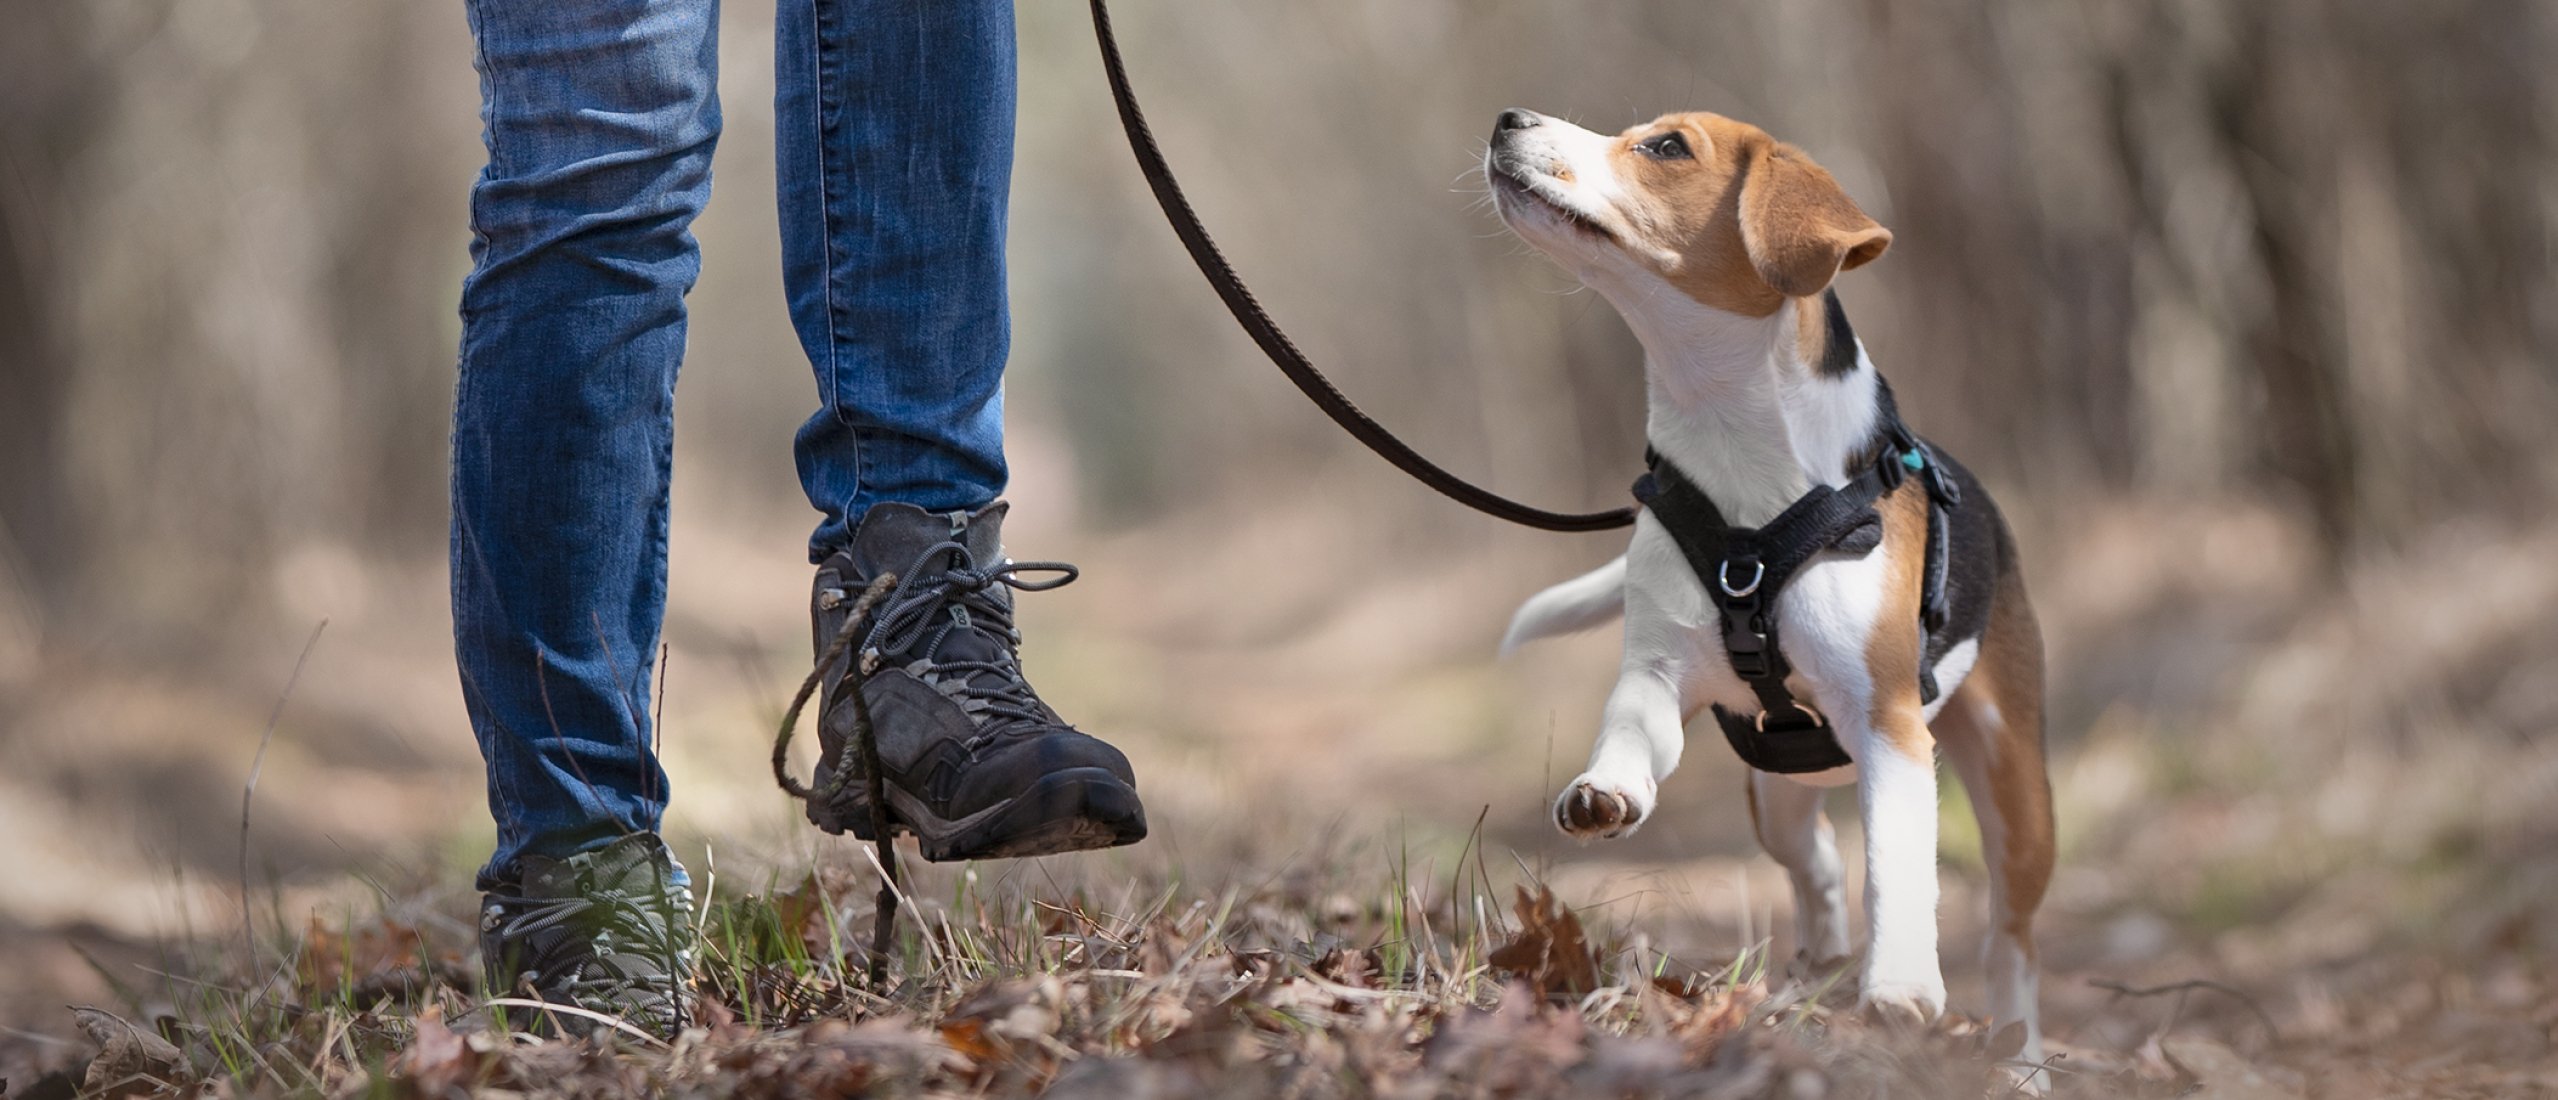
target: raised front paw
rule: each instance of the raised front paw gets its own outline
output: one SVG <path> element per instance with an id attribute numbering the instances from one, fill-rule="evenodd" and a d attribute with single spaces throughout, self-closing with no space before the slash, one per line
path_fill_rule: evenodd
<path id="1" fill-rule="evenodd" d="M 1555 821 L 1564 833 L 1580 840 L 1609 839 L 1631 835 L 1651 812 L 1654 794 L 1651 782 L 1625 782 L 1586 773 L 1571 784 L 1558 798 L 1554 808 Z"/>

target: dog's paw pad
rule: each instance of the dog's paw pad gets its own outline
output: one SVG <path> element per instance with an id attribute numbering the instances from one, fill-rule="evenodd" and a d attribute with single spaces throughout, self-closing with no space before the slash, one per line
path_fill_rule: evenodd
<path id="1" fill-rule="evenodd" d="M 1868 983 L 1861 991 L 1859 1000 L 1861 1009 L 1869 1017 L 1889 1025 L 1920 1026 L 1936 1020 L 1944 1011 L 1946 995 L 1941 985 L 1932 986 L 1915 983 Z"/>
<path id="2" fill-rule="evenodd" d="M 1555 822 L 1564 833 L 1583 840 L 1611 838 L 1627 835 L 1639 825 L 1647 811 L 1639 796 L 1629 791 L 1618 790 L 1597 781 L 1583 779 L 1576 782 L 1559 797 L 1555 806 Z"/>

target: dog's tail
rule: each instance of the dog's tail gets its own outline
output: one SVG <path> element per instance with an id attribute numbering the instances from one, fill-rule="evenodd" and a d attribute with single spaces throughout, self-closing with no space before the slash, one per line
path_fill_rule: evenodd
<path id="1" fill-rule="evenodd" d="M 1527 600 L 1516 612 L 1499 650 L 1505 657 L 1522 644 L 1540 638 L 1590 629 L 1623 613 L 1626 559 L 1620 556 L 1592 572 L 1544 590 Z"/>

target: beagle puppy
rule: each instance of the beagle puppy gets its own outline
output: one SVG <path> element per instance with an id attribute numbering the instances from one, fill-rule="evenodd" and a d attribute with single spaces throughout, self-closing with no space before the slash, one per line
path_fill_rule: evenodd
<path id="1" fill-rule="evenodd" d="M 2008 530 L 1979 483 L 1932 448 L 1921 447 L 1962 490 L 1932 553 L 1928 495 L 1905 484 L 1876 500 L 1881 540 L 1812 556 L 1771 602 L 1791 694 L 1823 718 L 1849 763 L 1806 775 L 1751 771 L 1746 789 L 1758 839 L 1788 873 L 1795 893 L 1799 957 L 1816 964 L 1850 955 L 1841 865 L 1822 789 L 1854 783 L 1864 828 L 1868 948 L 1861 965 L 1861 1002 L 1887 1014 L 1932 1019 L 1946 1004 L 1938 953 L 1937 759 L 1940 752 L 1963 784 L 1978 818 L 1994 913 L 1984 952 L 1994 1026 L 2024 1025 L 2023 1060 L 2041 1059 L 2032 922 L 2054 864 L 2053 820 L 2043 741 L 2041 641 Z M 1612 302 L 1645 349 L 1649 443 L 1738 529 L 1762 526 L 1821 485 L 1841 489 L 1872 463 L 1898 421 L 1877 373 L 1829 289 L 1834 277 L 1880 258 L 1893 239 L 1803 152 L 1748 124 L 1708 113 L 1671 114 L 1611 136 L 1515 108 L 1501 115 L 1483 164 L 1506 226 Z M 1623 557 L 1532 597 L 1518 610 L 1502 648 L 1624 617 L 1623 663 L 1587 767 L 1554 804 L 1559 827 L 1581 840 L 1627 836 L 1655 813 L 1658 785 L 1679 763 L 1686 725 L 1710 707 L 1757 716 L 1762 701 L 1735 671 L 1718 602 L 1654 509 L 1645 509 Z M 1937 630 L 1921 628 L 1924 585 L 1943 592 Z"/>

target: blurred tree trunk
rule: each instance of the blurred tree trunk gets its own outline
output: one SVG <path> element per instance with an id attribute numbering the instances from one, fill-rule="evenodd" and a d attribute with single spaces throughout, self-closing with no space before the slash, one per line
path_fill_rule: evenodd
<path id="1" fill-rule="evenodd" d="M 51 617 L 82 556 L 81 536 L 61 478 L 64 415 L 75 355 L 62 325 L 64 221 L 76 215 L 66 197 L 69 163 L 82 147 L 82 135 L 95 121 L 99 89 L 108 77 L 86 49 L 80 26 L 86 22 L 85 6 L 40 0 L 8 0 L 0 6 L 0 75 L 0 147 L 0 598 L 17 586 L 39 617 Z"/>

